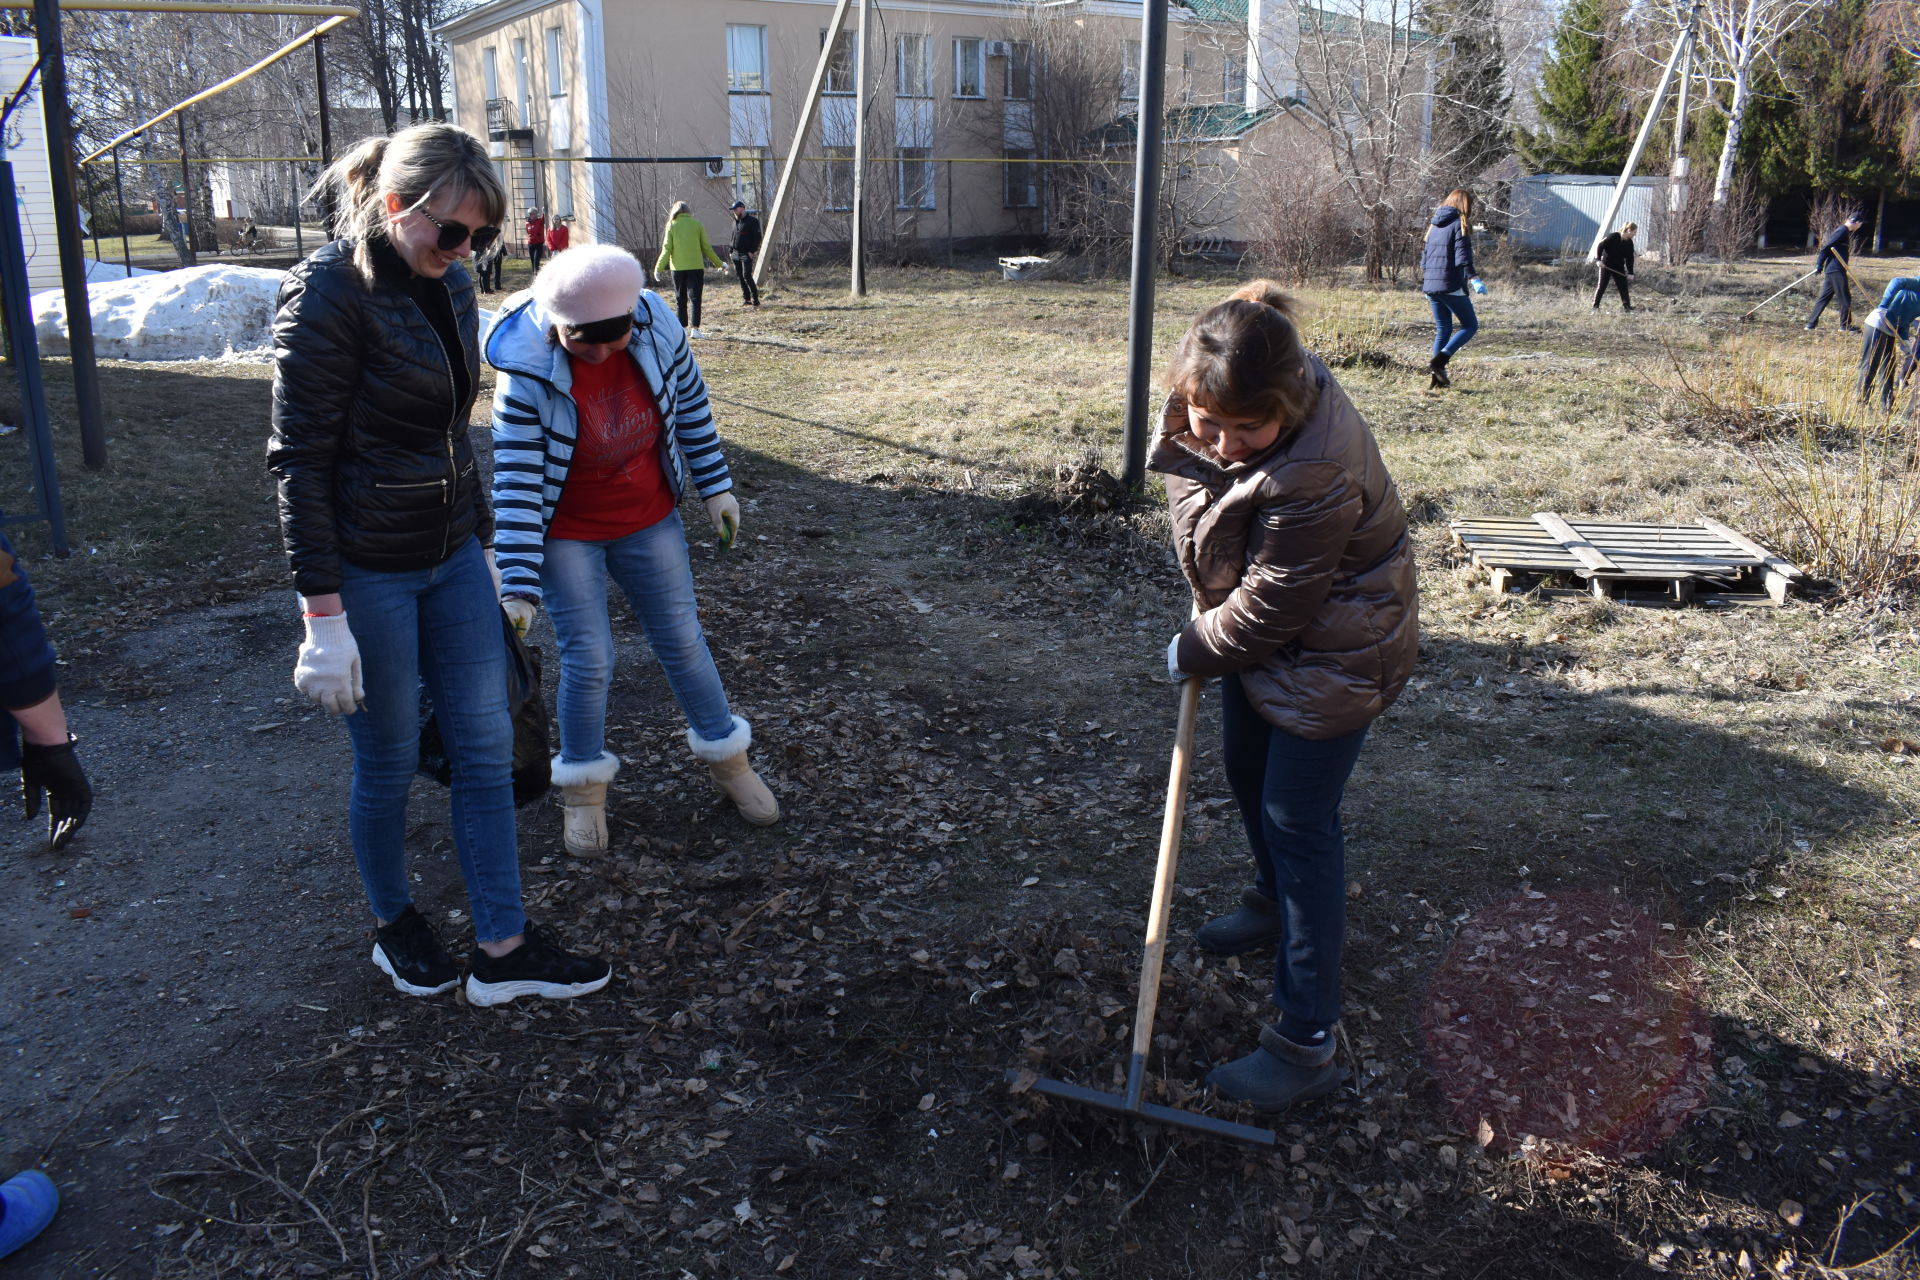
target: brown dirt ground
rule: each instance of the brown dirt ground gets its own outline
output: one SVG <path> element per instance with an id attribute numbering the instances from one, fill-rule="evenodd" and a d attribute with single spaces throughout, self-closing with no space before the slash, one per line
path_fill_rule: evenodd
<path id="1" fill-rule="evenodd" d="M 1042 504 L 915 484 L 909 466 L 808 470 L 743 445 L 730 450 L 748 507 L 741 548 L 696 551 L 704 619 L 786 821 L 749 830 L 721 804 L 686 755 L 678 717 L 634 627 L 626 626 L 609 737 L 629 762 L 613 798 L 614 855 L 586 864 L 559 853 L 556 809 L 521 811 L 531 910 L 615 959 L 615 985 L 589 1001 L 485 1010 L 397 996 L 375 970 L 343 825 L 347 754 L 341 728 L 295 701 L 286 674 L 298 632 L 286 593 L 236 582 L 230 599 L 106 624 L 66 647 L 63 679 L 101 800 L 81 840 L 56 857 L 8 823 L 0 926 L 14 969 L 0 1028 L 11 1061 L 0 1096 L 8 1166 L 46 1161 L 67 1199 L 48 1236 L 6 1265 L 18 1276 L 1241 1277 L 1279 1274 L 1591 1277 L 1912 1273 L 1914 1083 L 1816 1053 L 1754 1020 L 1700 1008 L 1684 962 L 1581 972 L 1655 1033 L 1616 1054 L 1580 1004 L 1503 1002 L 1482 977 L 1548 972 L 1562 931 L 1584 955 L 1655 955 L 1660 936 L 1704 936 L 1766 869 L 1743 851 L 1700 887 L 1714 838 L 1679 826 L 1667 851 L 1628 838 L 1587 796 L 1656 786 L 1672 752 L 1708 757 L 1719 805 L 1761 786 L 1809 825 L 1886 821 L 1875 801 L 1714 728 L 1663 722 L 1493 638 L 1433 637 L 1421 681 L 1375 734 L 1350 790 L 1349 1089 L 1281 1124 L 1274 1152 L 1245 1149 L 1051 1102 L 1002 1081 L 1008 1067 L 1118 1087 L 1175 704 L 1157 656 L 1185 603 L 1149 520 L 1053 520 Z M 1201 958 L 1183 937 L 1236 894 L 1243 871 L 1206 711 L 1156 1051 L 1156 1100 L 1205 1110 L 1193 1087 L 1209 1063 L 1245 1050 L 1263 1013 L 1262 964 Z M 1677 1133 L 1646 1155 L 1577 1150 L 1571 1086 L 1636 1116 L 1652 1072 L 1652 1106 L 1690 1090 Z M 460 936 L 463 893 L 446 836 L 444 795 L 420 782 L 410 832 L 422 903 Z M 1508 769 L 1543 829 L 1446 798 L 1454 775 Z M 1487 1037 L 1432 1049 L 1436 989 L 1454 1026 L 1471 985 Z M 1441 1094 L 1469 1050 L 1479 1063 L 1464 1114 Z M 1710 1076 L 1684 1071 L 1695 1035 L 1714 1044 Z M 1436 530 L 1426 527 L 1422 571 L 1446 573 Z"/>

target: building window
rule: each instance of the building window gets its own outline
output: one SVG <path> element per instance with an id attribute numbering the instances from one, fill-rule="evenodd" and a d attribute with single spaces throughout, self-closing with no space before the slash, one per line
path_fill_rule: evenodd
<path id="1" fill-rule="evenodd" d="M 530 78 L 530 72 L 526 39 L 516 37 L 512 43 L 512 54 L 514 67 L 516 99 L 519 112 L 518 127 L 531 127 L 532 120 Z"/>
<path id="2" fill-rule="evenodd" d="M 935 207 L 934 172 L 931 147 L 902 147 L 897 149 L 898 192 L 897 207 L 901 209 L 931 209 Z"/>
<path id="3" fill-rule="evenodd" d="M 1030 162 L 1037 156 L 1032 148 L 1010 148 L 1004 149 L 1003 180 L 1003 207 L 1019 209 L 1036 207 L 1038 203 L 1037 176 L 1038 166 Z"/>
<path id="4" fill-rule="evenodd" d="M 766 27 L 762 26 L 728 24 L 727 29 L 728 91 L 732 93 L 767 93 Z"/>
<path id="5" fill-rule="evenodd" d="M 902 97 L 923 98 L 932 96 L 932 82 L 929 38 L 925 34 L 900 34 L 896 39 L 896 96 Z"/>
<path id="6" fill-rule="evenodd" d="M 765 209 L 764 197 L 767 191 L 767 181 L 770 168 L 768 147 L 733 147 L 730 152 L 733 172 L 732 186 L 733 198 L 745 203 L 750 210 Z"/>
<path id="7" fill-rule="evenodd" d="M 823 149 L 825 159 L 825 190 L 826 208 L 830 210 L 851 210 L 853 206 L 854 180 L 853 147 L 827 147 Z"/>
<path id="8" fill-rule="evenodd" d="M 1119 96 L 1122 101 L 1135 101 L 1139 98 L 1141 61 L 1141 43 L 1136 40 L 1125 40 L 1122 46 L 1122 59 Z"/>
<path id="9" fill-rule="evenodd" d="M 493 47 L 487 47 L 482 50 L 484 92 L 486 100 L 491 101 L 500 98 L 497 49 Z"/>
<path id="10" fill-rule="evenodd" d="M 551 27 L 546 30 L 546 46 L 548 93 L 549 97 L 561 97 L 567 94 L 565 66 L 563 55 L 562 29 L 558 27 Z"/>
<path id="11" fill-rule="evenodd" d="M 836 39 L 829 59 L 822 92 L 826 94 L 851 95 L 857 92 L 856 79 L 855 32 L 842 30 Z M 821 40 L 824 47 L 827 32 L 822 28 Z"/>
<path id="12" fill-rule="evenodd" d="M 1225 56 L 1223 66 L 1223 100 L 1229 103 L 1241 103 L 1245 101 L 1246 91 L 1247 58 L 1243 52 L 1228 51 Z"/>
<path id="13" fill-rule="evenodd" d="M 553 184 L 554 206 L 552 211 L 555 216 L 573 217 L 575 212 L 572 169 L 570 161 L 556 161 L 553 165 L 552 180 Z"/>
<path id="14" fill-rule="evenodd" d="M 1033 96 L 1033 44 L 1026 41 L 1011 41 L 1009 45 L 1009 55 L 1006 61 L 1005 84 L 1005 97 L 1010 100 L 1030 100 Z"/>
<path id="15" fill-rule="evenodd" d="M 985 48 L 983 40 L 976 38 L 957 38 L 954 42 L 954 96 L 958 98 L 985 98 Z"/>

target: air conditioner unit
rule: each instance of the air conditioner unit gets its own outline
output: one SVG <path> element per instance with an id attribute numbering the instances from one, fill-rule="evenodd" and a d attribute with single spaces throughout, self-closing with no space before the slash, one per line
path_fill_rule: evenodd
<path id="1" fill-rule="evenodd" d="M 704 170 L 706 178 L 718 179 L 731 178 L 735 175 L 734 163 L 730 160 L 721 159 L 705 161 Z"/>
<path id="2" fill-rule="evenodd" d="M 991 40 L 986 42 L 985 49 L 985 56 L 992 57 L 1007 58 L 1011 56 L 1011 42 L 1003 40 Z"/>

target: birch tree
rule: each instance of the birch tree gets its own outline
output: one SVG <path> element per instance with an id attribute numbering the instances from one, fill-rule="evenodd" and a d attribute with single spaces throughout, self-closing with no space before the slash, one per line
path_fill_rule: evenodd
<path id="1" fill-rule="evenodd" d="M 1724 206 L 1734 186 L 1735 169 L 1760 73 L 1780 70 L 1774 56 L 1783 42 L 1806 22 L 1817 9 L 1818 0 L 1700 0 L 1698 7 L 1698 48 L 1703 77 L 1720 92 L 1709 95 L 1725 116 L 1726 128 L 1712 192 L 1712 203 Z M 1683 2 L 1667 1 L 1676 31 L 1684 29 L 1690 6 Z"/>

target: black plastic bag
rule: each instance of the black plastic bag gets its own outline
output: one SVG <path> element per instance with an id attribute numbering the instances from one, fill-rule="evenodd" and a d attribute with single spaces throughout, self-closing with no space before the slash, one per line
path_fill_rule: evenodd
<path id="1" fill-rule="evenodd" d="M 512 779 L 515 805 L 520 808 L 544 796 L 551 786 L 550 739 L 541 685 L 542 677 L 539 651 L 526 646 L 503 610 L 501 620 L 508 657 L 508 697 L 513 726 Z M 452 769 L 429 697 L 423 688 L 421 699 L 420 753 L 417 772 L 447 787 L 451 784 Z"/>

